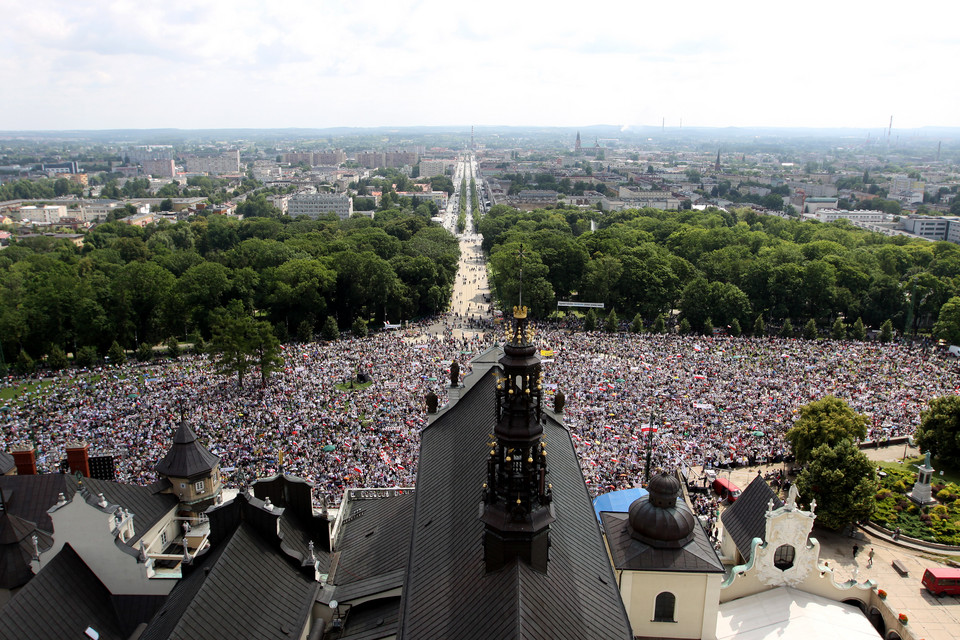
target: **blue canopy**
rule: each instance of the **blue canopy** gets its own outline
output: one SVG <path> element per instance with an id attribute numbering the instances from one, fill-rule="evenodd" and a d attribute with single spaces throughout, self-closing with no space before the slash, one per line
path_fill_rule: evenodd
<path id="1" fill-rule="evenodd" d="M 645 489 L 635 487 L 633 488 L 610 492 L 599 496 L 593 499 L 593 504 L 596 515 L 599 521 L 601 511 L 625 513 L 629 511 L 629 507 L 632 502 L 648 493 Z"/>

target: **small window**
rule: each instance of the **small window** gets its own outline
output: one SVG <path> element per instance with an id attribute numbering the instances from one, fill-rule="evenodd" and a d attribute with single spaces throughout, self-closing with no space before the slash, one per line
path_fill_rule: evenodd
<path id="1" fill-rule="evenodd" d="M 676 600 L 675 595 L 670 592 L 662 592 L 656 596 L 655 607 L 654 621 L 659 622 L 674 622 L 674 616 Z"/>
<path id="2" fill-rule="evenodd" d="M 789 545 L 782 545 L 776 549 L 774 557 L 774 566 L 782 571 L 789 569 L 793 566 L 795 557 L 795 550 L 793 546 Z"/>
<path id="3" fill-rule="evenodd" d="M 166 530 L 162 530 L 160 536 L 161 545 L 164 547 L 166 546 L 168 539 Z"/>
<path id="4" fill-rule="evenodd" d="M 203 480 L 202 480 L 195 483 L 194 488 L 196 493 L 202 493 L 204 492 L 205 484 Z"/>

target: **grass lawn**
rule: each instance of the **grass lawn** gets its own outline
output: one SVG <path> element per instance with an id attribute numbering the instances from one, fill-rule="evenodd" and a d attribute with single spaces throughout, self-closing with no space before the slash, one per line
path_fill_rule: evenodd
<path id="1" fill-rule="evenodd" d="M 960 471 L 953 469 L 944 468 L 937 459 L 933 459 L 931 464 L 935 470 L 932 484 L 945 483 L 954 483 L 960 485 Z M 881 462 L 878 464 L 886 470 L 887 468 L 906 471 L 916 474 L 918 465 L 922 465 L 924 460 L 924 456 L 918 456 L 916 457 L 907 457 L 904 463 L 892 462 Z M 943 473 L 941 477 L 941 470 Z"/>
<path id="2" fill-rule="evenodd" d="M 373 384 L 372 380 L 367 382 L 361 383 L 354 382 L 350 383 L 340 383 L 335 385 L 335 388 L 340 391 L 346 391 L 346 392 L 363 390 L 367 388 Z"/>
<path id="3" fill-rule="evenodd" d="M 30 398 L 44 395 L 53 385 L 53 379 L 41 379 L 0 387 L 0 404 L 13 404 L 18 406 L 24 402 L 23 393 L 30 393 Z M 97 384 L 103 377 L 102 373 L 91 373 L 72 379 L 76 382 L 85 381 L 89 384 Z M 126 371 L 120 370 L 117 375 L 119 380 L 126 380 L 131 377 Z M 135 375 L 138 385 L 142 382 L 146 375 L 139 372 Z"/>

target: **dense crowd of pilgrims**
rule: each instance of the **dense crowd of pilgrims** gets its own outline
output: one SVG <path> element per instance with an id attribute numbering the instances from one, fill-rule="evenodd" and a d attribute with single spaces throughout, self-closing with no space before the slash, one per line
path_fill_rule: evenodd
<path id="1" fill-rule="evenodd" d="M 169 447 L 178 422 L 186 419 L 209 449 L 219 456 L 227 485 L 237 487 L 281 470 L 315 482 L 317 498 L 336 505 L 347 487 L 411 486 L 415 483 L 420 430 L 428 423 L 424 396 L 432 390 L 446 403 L 450 362 L 458 361 L 463 376 L 470 374 L 469 358 L 505 336 L 493 325 L 462 339 L 454 328 L 480 324 L 480 319 L 448 316 L 362 338 L 284 346 L 285 367 L 272 375 L 264 388 L 255 379 L 239 389 L 235 376 L 217 374 L 209 356 L 188 356 L 160 362 L 62 371 L 33 393 L 24 391 L 1 407 L 2 447 L 35 444 L 40 472 L 59 472 L 67 442 L 83 438 L 92 452 L 111 452 L 116 456 L 118 481 L 148 484 L 155 480 L 154 467 Z M 902 343 L 813 341 L 794 339 L 585 332 L 540 322 L 536 339 L 542 350 L 549 409 L 557 388 L 567 397 L 562 416 L 578 449 L 585 480 L 595 494 L 640 484 L 649 447 L 653 467 L 699 469 L 776 462 L 790 453 L 784 437 L 801 406 L 832 393 L 869 418 L 868 438 L 877 441 L 914 432 L 929 400 L 960 389 L 958 366 L 952 357 L 926 347 Z M 349 389 L 359 374 L 365 374 L 373 384 Z"/>

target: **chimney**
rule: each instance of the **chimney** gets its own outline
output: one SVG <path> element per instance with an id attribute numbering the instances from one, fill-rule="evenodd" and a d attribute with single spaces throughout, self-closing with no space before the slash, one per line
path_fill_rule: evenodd
<path id="1" fill-rule="evenodd" d="M 29 445 L 20 445 L 11 451 L 17 470 L 17 475 L 37 475 L 36 460 L 36 456 L 34 448 Z"/>
<path id="2" fill-rule="evenodd" d="M 67 458 L 70 473 L 74 474 L 79 471 L 85 477 L 90 477 L 89 452 L 88 454 L 89 444 L 81 440 L 69 443 L 66 448 Z"/>

